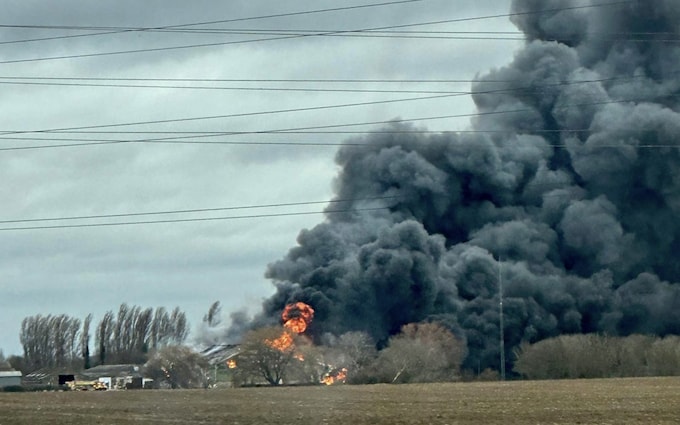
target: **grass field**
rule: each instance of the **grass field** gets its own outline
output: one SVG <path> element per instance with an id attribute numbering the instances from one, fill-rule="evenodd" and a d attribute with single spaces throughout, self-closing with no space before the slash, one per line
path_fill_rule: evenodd
<path id="1" fill-rule="evenodd" d="M 680 378 L 628 379 L 562 381 L 469 383 L 412 385 L 391 385 L 223 389 L 217 390 L 162 390 L 89 392 L 0 393 L 0 425 L 19 424 L 164 424 L 172 423 L 253 424 L 533 424 L 680 424 Z"/>

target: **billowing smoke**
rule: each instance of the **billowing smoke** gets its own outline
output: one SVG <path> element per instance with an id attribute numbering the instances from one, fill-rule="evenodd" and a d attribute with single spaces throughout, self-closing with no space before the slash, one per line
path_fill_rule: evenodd
<path id="1" fill-rule="evenodd" d="M 322 224 L 300 233 L 297 244 L 284 259 L 270 265 L 266 275 L 277 285 L 277 293 L 265 302 L 261 318 L 276 318 L 287 303 L 301 301 L 312 305 L 316 313 L 309 331 L 313 335 L 364 329 L 381 342 L 407 322 L 440 320 L 468 342 L 468 367 L 499 367 L 499 261 L 504 285 L 505 332 L 509 363 L 512 349 L 523 341 L 531 342 L 564 333 L 599 332 L 621 335 L 635 333 L 680 334 L 680 263 L 673 255 L 680 252 L 680 60 L 680 3 L 676 0 L 640 0 L 580 10 L 572 6 L 603 3 L 598 1 L 548 0 L 514 0 L 511 12 L 566 8 L 550 13 L 514 15 L 513 21 L 526 35 L 527 43 L 508 66 L 490 72 L 472 87 L 478 114 L 472 121 L 472 132 L 437 134 L 412 132 L 417 129 L 397 122 L 386 129 L 392 131 L 349 140 L 369 147 L 344 146 L 335 159 L 341 169 L 335 184 L 336 200 L 354 200 L 330 206 L 327 211 L 353 209 L 352 213 L 328 214 Z"/>

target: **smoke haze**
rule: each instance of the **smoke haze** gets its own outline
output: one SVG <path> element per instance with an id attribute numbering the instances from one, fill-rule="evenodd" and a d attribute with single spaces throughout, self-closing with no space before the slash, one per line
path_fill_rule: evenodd
<path id="1" fill-rule="evenodd" d="M 504 287 L 505 334 L 508 353 L 522 341 L 533 342 L 560 334 L 598 331 L 621 335 L 639 332 L 659 334 L 680 333 L 680 266 L 673 254 L 679 251 L 680 173 L 679 136 L 680 43 L 669 41 L 679 36 L 680 3 L 673 0 L 640 0 L 609 6 L 513 16 L 513 23 L 526 34 L 527 43 L 507 66 L 487 72 L 472 88 L 478 114 L 471 120 L 471 132 L 434 134 L 398 121 L 377 133 L 347 140 L 367 147 L 344 146 L 335 157 L 340 170 L 334 184 L 336 200 L 356 199 L 331 205 L 327 211 L 352 209 L 356 212 L 327 214 L 325 222 L 300 233 L 297 245 L 281 260 L 270 265 L 266 274 L 276 285 L 277 293 L 265 302 L 259 321 L 278 318 L 286 303 L 300 301 L 311 304 L 317 313 L 309 331 L 314 335 L 364 330 L 381 342 L 409 321 L 440 320 L 468 342 L 468 367 L 498 367 L 498 301 L 499 257 Z M 514 0 L 511 13 L 575 7 L 572 0 Z M 602 1 L 581 1 L 577 5 L 594 5 Z"/>

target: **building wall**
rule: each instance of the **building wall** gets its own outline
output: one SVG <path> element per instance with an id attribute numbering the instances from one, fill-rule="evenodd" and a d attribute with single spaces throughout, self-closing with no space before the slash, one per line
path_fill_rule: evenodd
<path id="1" fill-rule="evenodd" d="M 21 385 L 21 377 L 19 376 L 0 376 L 0 388 L 10 386 L 14 386 Z"/>

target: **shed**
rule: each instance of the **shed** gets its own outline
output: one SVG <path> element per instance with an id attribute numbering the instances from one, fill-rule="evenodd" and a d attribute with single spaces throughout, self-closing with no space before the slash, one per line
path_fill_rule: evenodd
<path id="1" fill-rule="evenodd" d="M 82 372 L 82 375 L 88 379 L 96 380 L 107 383 L 107 389 L 139 389 L 143 388 L 143 365 L 127 364 L 118 364 L 116 365 L 101 365 L 93 367 Z"/>
<path id="2" fill-rule="evenodd" d="M 20 386 L 22 382 L 22 373 L 19 371 L 0 371 L 0 388 L 11 386 Z"/>
<path id="3" fill-rule="evenodd" d="M 232 360 L 240 354 L 240 344 L 220 344 L 211 346 L 203 350 L 200 354 L 203 357 L 212 365 L 217 365 L 219 364 L 226 365 L 229 360 Z"/>

